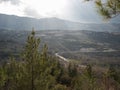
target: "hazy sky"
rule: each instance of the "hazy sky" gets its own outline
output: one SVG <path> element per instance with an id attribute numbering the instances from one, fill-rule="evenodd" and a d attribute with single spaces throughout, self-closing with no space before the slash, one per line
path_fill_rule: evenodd
<path id="1" fill-rule="evenodd" d="M 94 4 L 93 2 L 84 2 L 84 0 L 0 0 L 0 13 L 14 15 L 23 16 L 27 16 L 37 18 L 55 17 L 56 17 L 69 20 L 83 22 L 102 22 L 102 17 L 98 14 Z"/>

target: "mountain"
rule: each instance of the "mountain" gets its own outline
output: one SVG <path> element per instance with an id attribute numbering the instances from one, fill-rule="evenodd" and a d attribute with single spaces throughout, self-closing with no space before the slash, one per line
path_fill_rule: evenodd
<path id="1" fill-rule="evenodd" d="M 56 18 L 45 18 L 39 19 L 24 17 L 20 17 L 12 15 L 10 15 L 0 14 L 0 29 L 15 30 L 31 30 L 33 26 L 35 29 L 36 30 L 85 30 L 100 31 L 120 31 L 120 24 L 112 23 L 97 24 L 93 23 L 90 24 L 86 23 L 87 24 L 82 23 L 69 21 Z"/>

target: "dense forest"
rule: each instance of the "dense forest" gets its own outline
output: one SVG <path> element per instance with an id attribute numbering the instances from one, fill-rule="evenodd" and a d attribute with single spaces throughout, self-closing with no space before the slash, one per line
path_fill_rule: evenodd
<path id="1" fill-rule="evenodd" d="M 94 70 L 92 66 L 93 65 L 86 65 L 86 67 L 79 67 L 76 63 L 72 62 L 69 62 L 67 66 L 64 66 L 62 62 L 59 61 L 59 58 L 52 56 L 47 52 L 48 48 L 46 44 L 45 44 L 41 50 L 39 50 L 40 40 L 40 39 L 35 36 L 35 32 L 33 30 L 32 32 L 28 37 L 23 50 L 20 55 L 20 57 L 18 60 L 14 57 L 10 57 L 8 61 L 1 63 L 0 68 L 0 90 L 120 90 L 120 71 L 112 67 L 108 67 L 110 68 L 103 70 L 105 71 Z"/>

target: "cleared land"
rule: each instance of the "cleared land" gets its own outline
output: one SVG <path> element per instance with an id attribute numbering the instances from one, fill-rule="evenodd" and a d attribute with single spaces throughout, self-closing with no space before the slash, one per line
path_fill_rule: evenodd
<path id="1" fill-rule="evenodd" d="M 36 31 L 36 36 L 41 38 L 41 46 L 39 47 L 42 47 L 45 42 L 48 45 L 49 49 L 49 53 L 55 55 L 55 53 L 60 53 L 58 54 L 70 60 L 75 60 L 80 61 L 80 63 L 84 65 L 87 64 L 91 64 L 95 65 L 106 66 L 111 65 L 116 67 L 120 67 L 120 32 L 104 32 L 86 31 L 76 31 L 58 30 L 53 30 L 49 31 L 45 30 L 46 31 Z M 9 56 L 14 55 L 19 58 L 18 53 L 20 53 L 25 44 L 25 42 L 30 31 L 15 31 L 1 30 L 0 37 L 0 59 L 1 61 L 6 59 L 7 60 Z"/>

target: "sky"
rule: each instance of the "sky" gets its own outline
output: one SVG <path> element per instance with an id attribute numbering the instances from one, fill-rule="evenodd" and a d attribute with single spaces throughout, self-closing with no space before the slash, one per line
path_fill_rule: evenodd
<path id="1" fill-rule="evenodd" d="M 103 20 L 101 16 L 97 13 L 97 9 L 94 7 L 96 7 L 94 3 L 95 2 L 86 2 L 83 0 L 0 0 L 0 13 L 5 14 L 21 16 L 37 18 L 39 19 L 40 18 L 47 18 L 54 17 L 68 20 L 82 22 L 82 23 L 86 23 L 86 22 L 88 23 L 90 22 L 94 23 L 98 23 L 103 22 Z"/>

